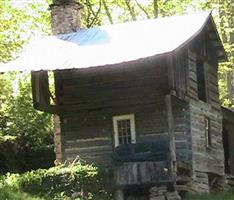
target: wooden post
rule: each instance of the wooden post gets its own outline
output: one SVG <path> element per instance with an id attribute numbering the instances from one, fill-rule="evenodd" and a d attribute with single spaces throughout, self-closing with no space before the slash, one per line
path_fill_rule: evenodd
<path id="1" fill-rule="evenodd" d="M 114 200 L 124 200 L 124 194 L 123 190 L 116 190 L 114 196 Z"/>
<path id="2" fill-rule="evenodd" d="M 58 115 L 54 115 L 54 141 L 55 149 L 54 149 L 56 156 L 55 165 L 57 165 L 61 163 L 62 163 L 63 159 L 62 150 L 62 139 L 61 132 L 60 121 L 60 117 Z"/>
<path id="3" fill-rule="evenodd" d="M 170 143 L 171 162 L 171 171 L 174 181 L 176 181 L 176 156 L 175 139 L 174 122 L 173 114 L 172 109 L 172 104 L 171 95 L 166 95 L 165 98 L 166 109 L 168 125 L 168 132 Z"/>

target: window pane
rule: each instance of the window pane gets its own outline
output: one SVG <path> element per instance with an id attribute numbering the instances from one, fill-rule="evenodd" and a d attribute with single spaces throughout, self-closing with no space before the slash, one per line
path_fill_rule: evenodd
<path id="1" fill-rule="evenodd" d="M 126 120 L 118 120 L 117 123 L 118 130 L 119 144 L 127 144 L 131 143 L 131 133 L 130 120 L 128 119 Z"/>

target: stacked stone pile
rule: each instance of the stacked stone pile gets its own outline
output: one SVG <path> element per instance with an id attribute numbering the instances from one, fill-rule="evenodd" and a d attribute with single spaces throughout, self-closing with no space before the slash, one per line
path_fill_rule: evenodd
<path id="1" fill-rule="evenodd" d="M 166 200 L 165 197 L 165 195 L 163 195 L 167 192 L 167 188 L 166 186 L 162 186 L 160 187 L 152 187 L 150 190 L 150 200 Z"/>
<path id="2" fill-rule="evenodd" d="M 160 187 L 152 187 L 150 190 L 150 198 L 148 199 L 153 200 L 181 200 L 181 198 L 178 193 L 179 192 L 175 191 L 171 192 L 167 191 L 167 187 L 166 186 L 162 186 Z"/>

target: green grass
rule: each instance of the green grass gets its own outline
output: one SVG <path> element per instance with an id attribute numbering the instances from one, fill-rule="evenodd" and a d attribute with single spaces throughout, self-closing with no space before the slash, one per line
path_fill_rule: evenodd
<path id="1" fill-rule="evenodd" d="M 213 194 L 197 195 L 191 195 L 185 198 L 185 200 L 234 200 L 234 192 L 227 192 L 225 193 L 217 193 Z"/>

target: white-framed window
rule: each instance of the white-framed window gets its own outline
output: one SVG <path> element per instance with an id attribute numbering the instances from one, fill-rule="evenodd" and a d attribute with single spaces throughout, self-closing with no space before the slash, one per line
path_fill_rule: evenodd
<path id="1" fill-rule="evenodd" d="M 115 147 L 116 147 L 123 144 L 127 144 L 136 143 L 135 123 L 135 119 L 134 114 L 127 114 L 129 115 L 125 115 L 115 116 L 113 118 L 114 136 Z"/>

